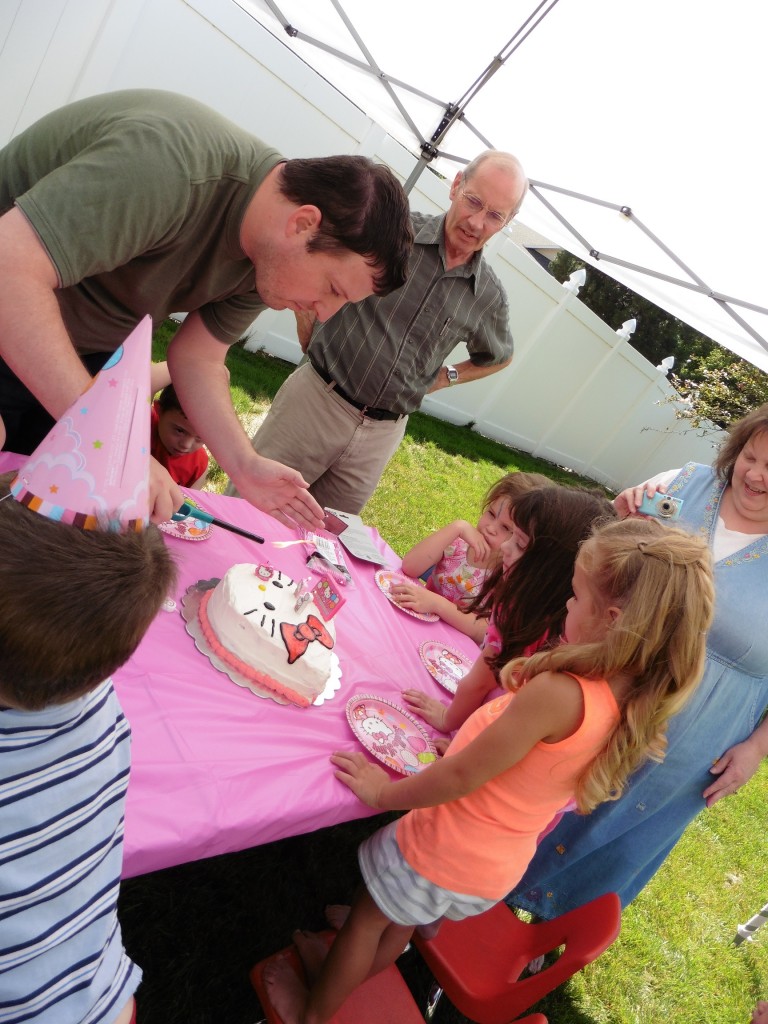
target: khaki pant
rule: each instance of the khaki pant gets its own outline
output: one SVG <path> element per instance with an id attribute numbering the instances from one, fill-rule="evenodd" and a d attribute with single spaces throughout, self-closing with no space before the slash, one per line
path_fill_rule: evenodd
<path id="1" fill-rule="evenodd" d="M 333 385 L 326 384 L 307 362 L 293 372 L 280 388 L 265 419 L 252 440 L 253 447 L 261 455 L 297 469 L 310 485 L 310 492 L 320 504 L 358 515 L 374 490 L 388 462 L 403 438 L 408 418 L 404 415 L 397 421 L 369 419 L 335 393 Z M 237 492 L 230 484 L 225 493 L 236 496 Z"/>

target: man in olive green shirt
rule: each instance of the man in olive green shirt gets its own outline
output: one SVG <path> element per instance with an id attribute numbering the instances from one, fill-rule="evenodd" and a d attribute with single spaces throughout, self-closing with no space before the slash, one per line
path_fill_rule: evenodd
<path id="1" fill-rule="evenodd" d="M 81 100 L 44 117 L 0 150 L 0 357 L 0 414 L 6 421 L 9 450 L 31 451 L 44 435 L 58 416 L 88 387 L 90 377 L 147 313 L 158 321 L 175 311 L 189 312 L 168 350 L 169 371 L 186 414 L 245 498 L 281 520 L 319 526 L 322 513 L 299 473 L 253 452 L 232 408 L 224 359 L 228 349 L 264 307 L 313 313 L 322 322 L 348 301 L 358 301 L 373 292 L 385 294 L 403 283 L 412 237 L 405 195 L 390 171 L 360 156 L 290 161 L 214 111 L 187 97 L 150 90 L 129 90 Z M 183 496 L 157 465 L 152 480 L 156 519 L 168 518 Z"/>

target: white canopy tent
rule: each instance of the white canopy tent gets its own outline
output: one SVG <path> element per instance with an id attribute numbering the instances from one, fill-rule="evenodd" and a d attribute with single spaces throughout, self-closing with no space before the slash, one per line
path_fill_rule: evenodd
<path id="1" fill-rule="evenodd" d="M 543 0 L 517 0 L 501 6 L 488 0 L 448 0 L 440 5 L 390 0 L 384 7 L 357 0 L 235 0 L 415 154 L 413 181 L 428 165 L 447 177 L 487 146 L 515 151 L 531 176 L 532 188 L 518 219 L 768 372 L 768 310 L 764 296 L 766 209 L 761 197 L 763 143 L 758 115 L 763 98 L 762 49 L 768 14 L 759 0 L 734 0 L 726 6 L 711 0 Z"/>

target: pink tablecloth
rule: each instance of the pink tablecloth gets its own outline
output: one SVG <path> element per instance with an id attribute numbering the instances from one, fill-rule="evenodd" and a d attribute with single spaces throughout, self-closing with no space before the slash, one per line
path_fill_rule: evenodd
<path id="1" fill-rule="evenodd" d="M 346 556 L 356 587 L 345 591 L 346 603 L 335 618 L 342 675 L 340 691 L 322 706 L 305 709 L 279 705 L 235 685 L 197 651 L 178 610 L 160 612 L 135 656 L 115 676 L 116 688 L 133 730 L 132 768 L 127 800 L 124 875 L 130 876 L 271 841 L 371 814 L 333 775 L 327 757 L 336 749 L 361 749 L 346 723 L 345 704 L 354 693 L 371 693 L 399 702 L 402 688 L 415 685 L 447 701 L 449 695 L 434 682 L 422 664 L 417 650 L 422 641 L 433 639 L 449 644 L 474 659 L 479 650 L 472 641 L 441 622 L 424 623 L 394 608 L 374 582 L 375 566 Z M 200 580 L 221 576 L 233 563 L 259 561 L 262 556 L 294 576 L 305 575 L 303 547 L 275 549 L 269 541 L 295 539 L 297 534 L 240 500 L 194 491 L 194 499 L 215 515 L 267 538 L 262 546 L 215 527 L 209 539 L 197 543 L 166 537 L 179 565 L 179 582 L 173 597 L 179 607 L 186 588 Z M 390 557 L 390 567 L 399 568 L 399 559 L 373 531 L 376 546 Z M 0 471 L 18 464 L 18 457 L 0 454 Z"/>

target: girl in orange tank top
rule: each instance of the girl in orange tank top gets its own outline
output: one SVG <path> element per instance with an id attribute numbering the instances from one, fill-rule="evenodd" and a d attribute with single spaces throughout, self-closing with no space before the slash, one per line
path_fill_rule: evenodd
<path id="1" fill-rule="evenodd" d="M 500 673 L 502 684 L 514 694 L 480 708 L 459 731 L 453 752 L 416 775 L 396 781 L 360 753 L 338 752 L 332 756 L 336 777 L 372 808 L 411 812 L 364 842 L 359 857 L 366 885 L 329 952 L 309 992 L 285 960 L 271 966 L 264 976 L 274 1005 L 285 1024 L 322 1024 L 331 1018 L 358 984 L 396 959 L 416 926 L 479 912 L 508 891 L 526 865 L 524 855 L 505 867 L 509 851 L 532 850 L 541 825 L 535 809 L 539 799 L 560 801 L 568 790 L 582 813 L 619 796 L 630 773 L 647 757 L 663 759 L 667 719 L 681 709 L 702 675 L 705 635 L 713 616 L 714 592 L 709 552 L 704 541 L 656 521 L 630 519 L 605 525 L 583 544 L 577 559 L 564 627 L 564 643 L 554 649 L 508 663 Z M 509 796 L 525 774 L 537 798 L 527 803 Z M 489 852 L 494 862 L 486 880 L 484 864 Z M 480 834 L 473 825 L 483 819 Z"/>

